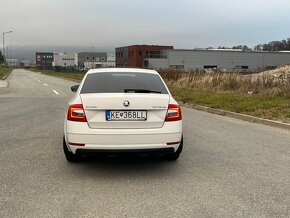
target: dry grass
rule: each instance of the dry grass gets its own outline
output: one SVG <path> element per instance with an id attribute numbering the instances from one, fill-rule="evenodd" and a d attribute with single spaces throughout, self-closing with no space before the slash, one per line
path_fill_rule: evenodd
<path id="1" fill-rule="evenodd" d="M 169 86 L 171 91 L 175 98 L 184 102 L 190 102 L 194 104 L 202 105 L 251 115 L 264 118 L 288 122 L 290 115 L 290 75 L 284 73 L 279 76 L 270 74 L 271 73 L 251 74 L 245 75 L 237 73 L 226 73 L 217 71 L 217 72 L 210 74 L 198 71 L 192 71 L 188 72 L 175 70 L 165 71 L 160 71 L 161 75 Z"/>
<path id="2" fill-rule="evenodd" d="M 171 70 L 167 71 L 164 70 L 159 73 L 169 85 L 178 87 L 179 88 L 183 88 L 195 90 L 204 90 L 222 92 L 229 92 L 256 94 L 275 96 L 279 96 L 281 95 L 288 94 L 290 90 L 290 77 L 274 77 L 267 75 L 262 74 L 258 76 L 255 74 L 244 75 L 237 73 L 226 73 L 218 71 L 214 73 L 210 74 L 198 71 L 190 71 L 188 72 L 175 70 Z"/>

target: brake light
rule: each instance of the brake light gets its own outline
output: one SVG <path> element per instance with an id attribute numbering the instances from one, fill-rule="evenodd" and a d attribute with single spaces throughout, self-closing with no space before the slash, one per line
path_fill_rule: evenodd
<path id="1" fill-rule="evenodd" d="M 68 109 L 67 118 L 67 120 L 81 122 L 87 122 L 87 121 L 82 104 L 73 104 L 75 105 L 70 105 Z"/>
<path id="2" fill-rule="evenodd" d="M 179 105 L 175 104 L 169 104 L 168 107 L 167 113 L 165 118 L 165 122 L 176 121 L 178 121 L 182 119 L 181 109 Z"/>

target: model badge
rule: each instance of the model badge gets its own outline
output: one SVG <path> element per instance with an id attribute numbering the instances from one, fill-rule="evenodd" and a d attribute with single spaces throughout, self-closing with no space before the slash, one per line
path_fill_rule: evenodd
<path id="1" fill-rule="evenodd" d="M 86 105 L 86 109 L 97 109 L 99 107 L 95 106 L 89 106 L 91 105 L 87 106 Z"/>
<path id="2" fill-rule="evenodd" d="M 125 100 L 123 104 L 126 108 L 127 107 L 130 105 L 130 102 L 126 100 L 126 102 Z"/>

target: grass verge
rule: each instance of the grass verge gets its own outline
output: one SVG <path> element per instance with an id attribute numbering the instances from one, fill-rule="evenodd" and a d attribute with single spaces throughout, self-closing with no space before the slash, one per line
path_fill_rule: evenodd
<path id="1" fill-rule="evenodd" d="M 207 106 L 213 108 L 221 109 L 234 112 L 241 113 L 258 117 L 268 119 L 283 121 L 285 122 L 290 115 L 290 96 L 274 96 L 252 95 L 230 92 L 220 92 L 204 90 L 193 90 L 181 88 L 177 87 L 173 85 L 168 85 L 171 91 L 173 96 L 177 99 L 183 102 L 190 102 L 196 105 L 200 105 Z"/>
<path id="2" fill-rule="evenodd" d="M 45 70 L 31 69 L 31 71 L 38 72 L 51 76 L 67 79 L 75 81 L 80 82 L 85 74 L 85 72 L 66 71 L 62 71 L 58 72 L 50 70 Z"/>
<path id="3" fill-rule="evenodd" d="M 2 67 L 0 65 L 0 79 L 4 79 L 12 70 L 12 68 L 8 68 Z"/>
<path id="4" fill-rule="evenodd" d="M 287 91 L 283 93 L 278 92 L 278 96 L 275 92 L 267 92 L 271 87 L 267 88 L 263 87 L 263 92 L 251 95 L 250 95 L 243 89 L 232 88 L 232 85 L 228 86 L 230 88 L 218 89 L 214 87 L 209 87 L 216 81 L 208 76 L 204 76 L 199 75 L 193 78 L 185 80 L 185 85 L 181 85 L 181 81 L 184 82 L 184 78 L 168 78 L 168 73 L 166 77 L 161 72 L 161 74 L 167 83 L 175 99 L 184 102 L 190 102 L 197 105 L 209 106 L 208 107 L 226 110 L 234 112 L 246 114 L 262 118 L 282 121 L 285 122 L 290 119 L 290 93 Z M 85 73 L 81 72 L 59 72 L 44 70 L 33 70 L 48 75 L 76 81 L 81 81 Z M 219 85 L 223 82 L 224 84 L 232 82 L 233 75 L 222 78 L 216 83 Z M 210 81 L 200 85 L 195 85 L 196 86 L 189 85 L 187 81 L 196 81 L 196 84 L 204 82 L 206 77 L 209 77 Z M 179 75 L 170 72 L 172 77 L 173 76 Z M 235 84 L 240 82 L 235 80 Z M 189 77 L 187 73 L 185 77 Z"/>

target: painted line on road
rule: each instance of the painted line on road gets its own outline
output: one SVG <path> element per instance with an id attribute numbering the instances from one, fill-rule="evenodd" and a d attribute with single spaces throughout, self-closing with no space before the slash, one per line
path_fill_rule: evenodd
<path id="1" fill-rule="evenodd" d="M 38 82 L 41 82 L 39 79 Z"/>
<path id="2" fill-rule="evenodd" d="M 57 95 L 59 95 L 59 93 L 55 90 L 52 91 Z"/>
<path id="3" fill-rule="evenodd" d="M 43 85 L 45 86 L 49 86 L 48 85 L 44 83 Z"/>
<path id="4" fill-rule="evenodd" d="M 29 74 L 25 73 L 26 75 L 32 78 L 34 78 Z"/>

